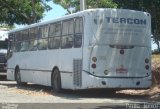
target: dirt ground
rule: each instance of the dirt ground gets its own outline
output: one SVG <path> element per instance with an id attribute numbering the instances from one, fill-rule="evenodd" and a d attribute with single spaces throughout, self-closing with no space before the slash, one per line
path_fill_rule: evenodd
<path id="1" fill-rule="evenodd" d="M 147 90 L 124 90 L 118 91 L 115 93 L 111 93 L 111 91 L 105 90 L 81 90 L 79 91 L 65 90 L 64 89 L 62 93 L 54 93 L 50 87 L 43 86 L 34 84 L 29 84 L 25 86 L 17 86 L 15 81 L 0 81 L 0 92 L 1 90 L 0 97 L 0 103 L 6 102 L 13 103 L 58 103 L 106 103 L 125 103 L 144 102 L 160 102 L 160 87 L 158 86 L 152 88 Z"/>
<path id="2" fill-rule="evenodd" d="M 145 97 L 149 100 L 157 101 L 160 102 L 160 85 L 158 86 L 158 85 L 151 88 L 152 89 L 142 90 L 123 90 L 116 93 L 126 94 L 124 95 L 138 96 L 147 96 Z"/>

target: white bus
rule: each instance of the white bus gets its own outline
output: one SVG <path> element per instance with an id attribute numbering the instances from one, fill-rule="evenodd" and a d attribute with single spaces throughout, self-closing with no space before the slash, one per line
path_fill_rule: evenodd
<path id="1" fill-rule="evenodd" d="M 59 91 L 62 89 L 74 89 L 72 90 L 81 89 L 102 88 L 125 89 L 130 89 L 149 88 L 151 84 L 151 18 L 149 13 L 131 10 L 119 9 L 90 9 L 84 11 L 64 16 L 60 18 L 46 22 L 38 23 L 28 26 L 24 28 L 13 30 L 9 32 L 10 41 L 8 65 L 7 76 L 8 80 L 16 80 L 19 85 L 25 83 L 29 82 L 48 86 L 52 86 L 54 91 Z"/>

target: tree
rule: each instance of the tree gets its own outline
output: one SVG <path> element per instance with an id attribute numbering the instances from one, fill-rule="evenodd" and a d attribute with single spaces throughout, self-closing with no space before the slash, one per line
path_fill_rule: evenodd
<path id="1" fill-rule="evenodd" d="M 8 29 L 12 29 L 16 27 L 13 25 L 1 24 L 0 25 L 0 29 L 4 28 Z"/>
<path id="2" fill-rule="evenodd" d="M 65 9 L 67 10 L 69 14 L 75 12 L 79 11 L 80 9 L 80 0 L 53 0 L 53 2 L 60 5 Z M 111 0 L 86 0 L 86 7 L 87 9 L 92 8 L 101 8 L 99 7 L 104 8 L 116 8 L 117 6 L 118 5 Z"/>
<path id="3" fill-rule="evenodd" d="M 86 2 L 86 6 L 88 9 L 91 8 L 117 8 L 117 4 L 112 1 L 114 0 L 87 0 Z"/>
<path id="4" fill-rule="evenodd" d="M 0 14 L 1 14 L 0 17 L 0 24 L 3 24 L 14 25 L 14 23 L 19 24 L 29 24 L 37 22 L 39 22 L 42 17 L 43 19 L 43 13 L 46 11 L 50 10 L 52 8 L 50 7 L 46 4 L 47 1 L 51 1 L 49 0 L 22 0 L 24 1 L 20 0 L 0 0 L 0 11 L 1 9 Z"/>
<path id="5" fill-rule="evenodd" d="M 152 18 L 152 31 L 153 37 L 152 37 L 154 42 L 157 44 L 159 52 L 160 50 L 160 43 L 159 45 L 160 37 L 160 28 L 159 30 L 160 24 L 160 0 L 113 0 L 114 2 L 118 4 L 118 8 L 132 9 L 136 10 L 145 11 L 150 13 Z"/>

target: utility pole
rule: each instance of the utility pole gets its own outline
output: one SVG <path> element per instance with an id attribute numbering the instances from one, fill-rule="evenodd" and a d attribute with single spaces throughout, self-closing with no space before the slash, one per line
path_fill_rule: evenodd
<path id="1" fill-rule="evenodd" d="M 86 10 L 85 9 L 86 0 L 80 0 L 80 11 Z"/>

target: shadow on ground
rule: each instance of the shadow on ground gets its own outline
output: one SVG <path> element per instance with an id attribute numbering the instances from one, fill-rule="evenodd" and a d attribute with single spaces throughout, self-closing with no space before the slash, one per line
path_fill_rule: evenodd
<path id="1" fill-rule="evenodd" d="M 105 98 L 118 99 L 134 99 L 134 100 L 138 99 L 139 101 L 142 100 L 143 100 L 143 101 L 148 99 L 149 97 L 149 95 L 145 94 L 146 95 L 141 94 L 143 95 L 134 95 L 126 93 L 121 93 L 118 91 L 115 92 L 115 93 L 111 90 L 100 89 L 84 90 L 62 90 L 62 92 L 61 93 L 57 93 L 53 92 L 51 87 L 44 86 L 40 85 L 33 84 L 29 84 L 22 86 L 18 86 L 17 87 L 16 82 L 10 81 L 6 81 L 4 82 L 0 82 L 0 85 L 3 85 L 8 87 L 9 88 L 14 90 L 16 92 L 14 93 L 19 93 L 21 90 L 21 95 L 24 91 L 24 95 L 27 91 L 28 92 L 32 95 L 32 91 L 35 95 L 36 94 L 39 96 L 53 96 L 51 95 L 61 97 L 69 99 L 74 99 L 91 98 L 103 98 L 101 99 Z"/>

